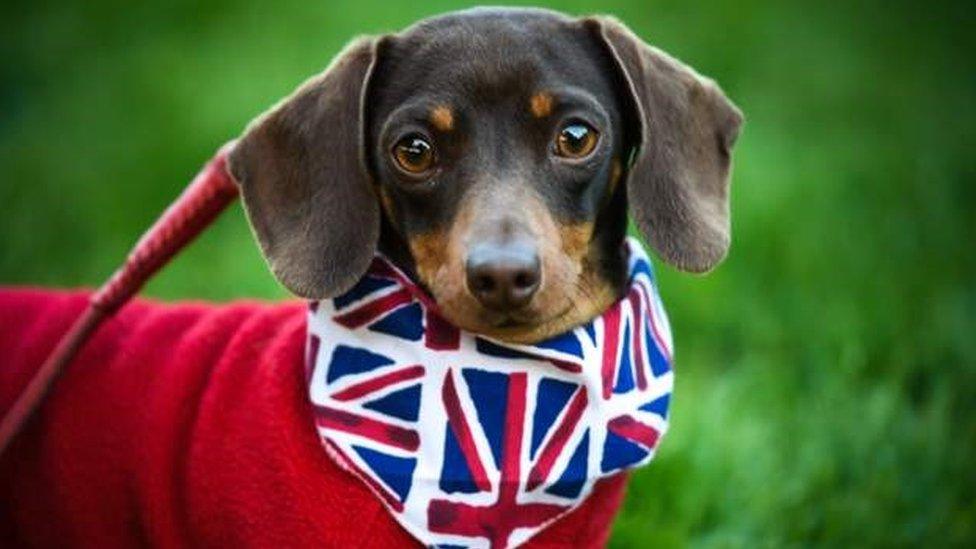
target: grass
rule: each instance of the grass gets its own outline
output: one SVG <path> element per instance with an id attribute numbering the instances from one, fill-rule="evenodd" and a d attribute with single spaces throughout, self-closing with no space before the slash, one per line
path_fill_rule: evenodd
<path id="1" fill-rule="evenodd" d="M 613 547 L 972 546 L 976 540 L 976 197 L 976 68 L 973 61 L 975 11 L 965 3 L 858 2 L 832 6 L 763 0 L 570 3 L 552 6 L 574 13 L 613 12 L 646 38 L 717 79 L 749 118 L 737 150 L 733 194 L 734 240 L 729 261 L 705 279 L 658 267 L 677 342 L 677 383 L 672 429 L 653 465 L 636 473 L 612 540 Z M 246 121 L 321 68 L 353 34 L 394 30 L 424 16 L 460 6 L 454 2 L 403 3 L 358 2 L 173 2 L 163 7 L 102 1 L 7 4 L 0 11 L 0 284 L 96 285 L 114 269 L 127 249 L 219 144 L 239 133 Z M 233 209 L 144 292 L 167 299 L 284 298 L 263 264 L 239 208 Z"/>

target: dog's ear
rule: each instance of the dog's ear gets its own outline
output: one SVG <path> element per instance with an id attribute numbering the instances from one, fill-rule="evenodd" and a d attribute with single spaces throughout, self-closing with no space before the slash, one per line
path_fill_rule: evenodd
<path id="1" fill-rule="evenodd" d="M 230 171 L 241 187 L 243 202 L 253 230 L 273 273 L 285 287 L 298 296 L 315 299 L 336 295 L 350 288 L 367 269 L 376 249 L 380 227 L 379 209 L 365 161 L 364 124 L 364 96 L 377 58 L 378 38 L 359 38 L 339 54 L 325 71 L 304 83 L 290 96 L 251 123 L 229 156 Z"/>
<path id="2" fill-rule="evenodd" d="M 705 272 L 717 265 L 726 255 L 730 242 L 729 197 L 730 156 L 743 119 L 741 112 L 723 93 L 716 84 L 665 53 L 646 44 L 621 23 L 611 18 L 597 17 L 584 19 L 584 23 L 608 49 L 615 63 L 633 119 L 639 122 L 637 150 L 628 176 L 627 191 L 631 214 L 639 230 L 662 257 L 677 268 L 693 272 Z"/>

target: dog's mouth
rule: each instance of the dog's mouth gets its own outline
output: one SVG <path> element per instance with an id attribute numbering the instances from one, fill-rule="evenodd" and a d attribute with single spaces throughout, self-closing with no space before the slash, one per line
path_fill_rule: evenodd
<path id="1" fill-rule="evenodd" d="M 536 319 L 520 318 L 513 315 L 506 315 L 489 324 L 490 328 L 494 330 L 510 331 L 529 330 L 543 323 Z"/>
<path id="2" fill-rule="evenodd" d="M 572 308 L 572 303 L 570 302 L 562 308 L 553 313 L 549 314 L 537 312 L 517 311 L 509 312 L 500 314 L 494 321 L 489 323 L 493 328 L 506 330 L 527 329 L 551 323 L 557 322 L 568 314 Z"/>
<path id="3" fill-rule="evenodd" d="M 496 327 L 500 329 L 511 329 L 520 327 L 525 326 L 526 322 L 510 317 L 496 324 Z"/>
<path id="4" fill-rule="evenodd" d="M 516 343 L 535 343 L 560 333 L 572 327 L 567 322 L 574 309 L 571 299 L 564 304 L 553 312 L 536 310 L 529 308 L 502 312 L 483 309 L 472 318 L 455 318 L 455 322 L 465 330 L 501 340 Z M 445 312 L 451 317 L 456 317 L 448 308 Z"/>

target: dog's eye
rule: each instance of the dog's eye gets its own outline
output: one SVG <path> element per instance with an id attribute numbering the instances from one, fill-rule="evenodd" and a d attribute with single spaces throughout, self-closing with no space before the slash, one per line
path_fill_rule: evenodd
<path id="1" fill-rule="evenodd" d="M 412 134 L 401 139 L 394 145 L 392 153 L 396 163 L 401 169 L 410 174 L 414 175 L 418 175 L 428 171 L 433 166 L 434 160 L 434 151 L 433 147 L 427 139 L 418 134 Z"/>
<path id="2" fill-rule="evenodd" d="M 588 125 L 582 122 L 572 122 L 562 128 L 556 138 L 556 151 L 559 156 L 570 158 L 582 158 L 592 153 L 596 146 L 599 135 L 597 131 Z"/>

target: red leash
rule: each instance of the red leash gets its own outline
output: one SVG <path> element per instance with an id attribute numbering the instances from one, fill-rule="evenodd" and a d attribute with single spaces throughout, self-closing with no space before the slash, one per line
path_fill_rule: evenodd
<path id="1" fill-rule="evenodd" d="M 227 170 L 226 157 L 234 145 L 233 141 L 221 148 L 189 185 L 136 244 L 124 263 L 102 287 L 92 295 L 88 307 L 62 338 L 12 406 L 0 423 L 0 455 L 31 417 L 65 367 L 104 321 L 110 317 L 122 306 L 161 268 L 206 228 L 238 196 L 238 188 Z"/>

